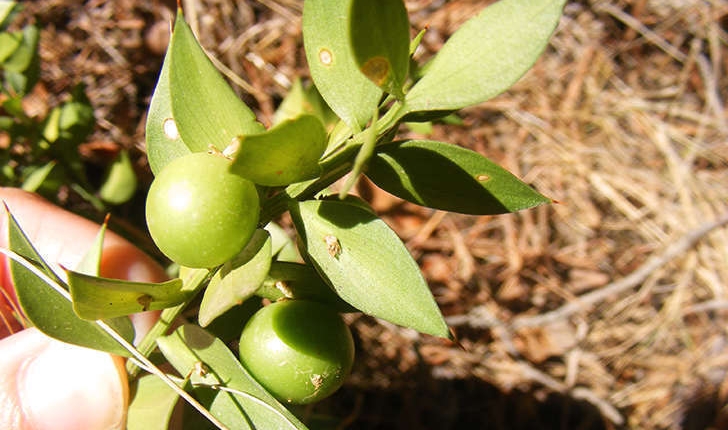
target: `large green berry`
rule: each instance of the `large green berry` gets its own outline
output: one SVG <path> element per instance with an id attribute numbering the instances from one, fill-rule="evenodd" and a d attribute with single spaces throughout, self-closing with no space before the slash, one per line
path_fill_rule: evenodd
<path id="1" fill-rule="evenodd" d="M 183 266 L 198 268 L 210 268 L 224 263 L 239 253 L 249 241 L 257 226 L 259 218 L 259 201 L 255 184 L 228 171 L 231 161 L 221 155 L 198 152 L 177 158 L 164 167 L 154 180 L 149 190 L 146 206 L 146 219 L 151 236 L 161 251 L 173 261 Z"/>
<path id="2" fill-rule="evenodd" d="M 318 401 L 330 395 L 340 387 L 350 372 L 354 358 L 354 346 L 350 330 L 337 313 L 326 305 L 306 300 L 290 300 L 273 303 L 259 310 L 247 323 L 240 338 L 239 351 L 242 364 L 270 393 L 283 402 L 297 404 L 306 404 Z"/>

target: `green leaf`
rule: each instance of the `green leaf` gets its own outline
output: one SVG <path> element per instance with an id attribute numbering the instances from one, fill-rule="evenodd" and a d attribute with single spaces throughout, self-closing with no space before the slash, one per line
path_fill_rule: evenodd
<path id="1" fill-rule="evenodd" d="M 313 115 L 303 115 L 293 119 L 288 119 L 267 131 L 259 134 L 253 134 L 239 137 L 238 141 L 240 146 L 231 166 L 231 171 L 258 184 L 268 186 L 282 186 L 315 178 L 320 174 L 320 167 L 318 161 L 326 148 L 326 132 L 320 120 Z"/>
<path id="2" fill-rule="evenodd" d="M 174 409 L 179 399 L 178 394 L 173 390 L 162 380 L 155 375 L 145 375 L 137 380 L 133 396 L 129 405 L 127 417 L 127 430 L 145 430 L 166 429 Z"/>
<path id="3" fill-rule="evenodd" d="M 9 249 L 33 264 L 48 277 L 42 280 L 38 275 L 14 260 L 10 263 L 11 273 L 20 305 L 25 315 L 39 330 L 52 337 L 65 342 L 100 350 L 123 356 L 129 356 L 129 352 L 121 346 L 95 323 L 81 319 L 74 313 L 69 296 L 53 289 L 48 282 L 63 285 L 33 247 L 8 209 L 8 239 Z M 131 342 L 134 336 L 134 330 L 128 317 L 105 321 L 127 340 Z"/>
<path id="4" fill-rule="evenodd" d="M 198 317 L 199 324 L 204 327 L 208 325 L 216 318 L 254 294 L 266 278 L 271 262 L 271 239 L 269 234 L 266 230 L 258 229 L 240 254 L 220 268 L 211 279 L 202 299 Z"/>
<path id="5" fill-rule="evenodd" d="M 158 81 L 152 96 L 148 112 L 145 129 L 147 155 L 151 170 L 156 176 L 166 164 L 178 157 L 191 153 L 192 149 L 182 140 L 172 113 L 172 103 L 170 89 L 171 49 L 166 53 Z M 194 149 L 200 151 L 207 149 L 200 145 Z"/>
<path id="6" fill-rule="evenodd" d="M 256 294 L 273 301 L 284 299 L 303 299 L 315 301 L 329 305 L 339 312 L 356 312 L 357 310 L 341 299 L 310 265 L 292 262 L 276 261 L 272 263 L 266 280 Z"/>
<path id="7" fill-rule="evenodd" d="M 326 128 L 333 125 L 339 118 L 330 110 L 314 85 L 304 86 L 300 78 L 296 78 L 293 82 L 291 87 L 274 114 L 273 125 L 277 125 L 287 119 L 292 119 L 305 114 L 313 115 L 320 119 Z"/>
<path id="8" fill-rule="evenodd" d="M 371 212 L 359 206 L 340 201 L 316 201 L 292 202 L 291 213 L 296 227 L 310 260 L 341 298 L 364 313 L 429 334 L 449 338 L 448 328 L 417 265 L 400 239 L 384 222 Z"/>
<path id="9" fill-rule="evenodd" d="M 280 226 L 274 222 L 270 222 L 264 227 L 270 234 L 272 243 L 271 252 L 272 256 L 279 261 L 302 261 L 295 244 L 286 231 Z"/>
<path id="10" fill-rule="evenodd" d="M 132 198 L 137 188 L 137 177 L 127 151 L 121 150 L 117 159 L 110 166 L 104 181 L 99 191 L 99 195 L 102 200 L 110 204 L 115 205 L 123 204 Z"/>
<path id="11" fill-rule="evenodd" d="M 20 72 L 24 72 L 29 69 L 38 55 L 37 49 L 39 40 L 39 29 L 35 26 L 29 25 L 23 28 L 19 45 L 10 56 L 3 64 L 3 68 L 8 71 Z"/>
<path id="12" fill-rule="evenodd" d="M 188 290 L 184 290 L 182 280 L 177 278 L 161 283 L 148 283 L 118 280 L 86 275 L 75 271 L 67 270 L 71 296 L 73 300 L 73 309 L 80 318 L 87 320 L 94 320 L 122 316 L 149 310 L 159 310 L 174 306 L 187 300 L 192 292 Z"/>
<path id="13" fill-rule="evenodd" d="M 4 62 L 8 58 L 12 55 L 19 46 L 22 40 L 22 32 L 4 32 L 0 34 L 0 63 Z"/>
<path id="14" fill-rule="evenodd" d="M 403 112 L 443 110 L 455 110 L 485 101 L 506 90 L 530 69 L 544 49 L 561 16 L 565 0 L 502 0 L 487 7 L 460 27 L 425 67 L 422 79 L 415 84 L 406 95 Z"/>
<path id="15" fill-rule="evenodd" d="M 2 0 L 0 3 L 0 29 L 5 29 L 10 23 L 13 19 L 15 15 L 19 12 L 22 7 L 17 1 Z"/>
<path id="16" fill-rule="evenodd" d="M 98 276 L 100 272 L 101 262 L 103 250 L 103 244 L 107 227 L 108 217 L 107 216 L 100 228 L 94 241 L 94 242 L 76 266 L 75 269 L 77 272 L 92 276 Z"/>
<path id="17" fill-rule="evenodd" d="M 192 152 L 205 151 L 210 144 L 222 151 L 238 136 L 261 133 L 265 128 L 256 121 L 255 115 L 235 93 L 209 59 L 179 11 L 170 42 L 169 95 L 171 99 L 172 116 L 183 141 Z"/>
<path id="18" fill-rule="evenodd" d="M 334 112 L 354 131 L 359 131 L 366 125 L 381 96 L 381 90 L 360 72 L 352 53 L 349 37 L 349 25 L 352 0 L 308 0 L 304 2 L 303 19 L 303 33 L 306 56 L 313 81 L 324 99 Z"/>
<path id="19" fill-rule="evenodd" d="M 216 417 L 231 429 L 295 429 L 302 430 L 306 428 L 298 419 L 268 393 L 247 372 L 225 344 L 199 327 L 192 325 L 183 325 L 170 335 L 158 339 L 159 348 L 170 363 L 181 375 L 190 375 L 191 384 L 199 387 L 196 393 L 201 402 Z M 219 389 L 215 390 L 206 387 L 222 387 L 227 390 L 234 390 L 241 393 L 237 394 Z"/>
<path id="20" fill-rule="evenodd" d="M 352 0 L 350 16 L 350 33 L 352 49 L 357 63 L 362 73 L 384 91 L 394 95 L 400 100 L 404 95 L 403 89 L 407 79 L 409 68 L 409 20 L 404 3 L 400 0 Z"/>
<path id="21" fill-rule="evenodd" d="M 26 25 L 22 31 L 22 40 L 20 44 L 7 59 L 3 62 L 4 76 L 5 80 L 4 85 L 6 89 L 13 93 L 21 95 L 27 94 L 37 82 L 40 76 L 40 59 L 38 51 L 39 33 L 39 29 L 33 25 Z"/>
<path id="22" fill-rule="evenodd" d="M 37 191 L 43 184 L 57 163 L 53 160 L 38 168 L 33 170 L 24 180 L 22 185 L 22 189 L 26 191 L 33 192 Z"/>
<path id="23" fill-rule="evenodd" d="M 377 186 L 401 198 L 420 205 L 453 212 L 478 215 L 509 213 L 551 202 L 551 200 L 538 193 L 506 170 L 476 152 L 452 144 L 423 140 L 396 142 L 384 145 L 370 163 L 367 175 Z"/>

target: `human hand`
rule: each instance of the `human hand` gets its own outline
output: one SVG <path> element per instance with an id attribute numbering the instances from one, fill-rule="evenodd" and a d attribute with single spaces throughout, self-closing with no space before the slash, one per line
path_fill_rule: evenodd
<path id="1" fill-rule="evenodd" d="M 0 293 L 0 429 L 124 429 L 129 395 L 124 363 L 121 358 L 97 351 L 68 344 L 52 339 L 34 328 L 22 329 L 12 316 L 12 305 Z M 99 225 L 57 207 L 35 195 L 14 188 L 0 188 L 0 200 L 4 201 L 37 250 L 47 262 L 73 268 L 89 249 L 99 231 Z M 165 279 L 164 270 L 153 260 L 119 235 L 106 231 L 100 273 L 104 277 L 145 282 L 159 282 Z M 144 313 L 131 316 L 138 337 L 144 334 L 154 322 L 155 313 Z M 0 260 L 0 284 L 12 301 L 15 297 L 6 261 L 3 256 Z M 0 208 L 0 248 L 7 245 L 7 217 Z"/>

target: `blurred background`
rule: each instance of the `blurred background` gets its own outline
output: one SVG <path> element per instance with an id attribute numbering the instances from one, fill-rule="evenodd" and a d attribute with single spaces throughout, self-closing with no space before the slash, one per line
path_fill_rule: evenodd
<path id="1" fill-rule="evenodd" d="M 564 16 L 544 56 L 511 90 L 485 103 L 456 113 L 461 121 L 402 130 L 402 134 L 456 143 L 483 153 L 557 202 L 516 214 L 478 217 L 439 212 L 405 203 L 362 181 L 357 189 L 400 235 L 419 263 L 445 316 L 459 338 L 460 346 L 365 317 L 349 314 L 359 353 L 353 374 L 339 394 L 299 413 L 317 428 L 386 429 L 728 429 L 728 119 L 724 105 L 728 96 L 728 0 L 585 0 L 567 2 Z M 27 1 L 13 28 L 34 22 L 40 30 L 38 83 L 22 100 L 22 110 L 29 119 L 47 119 L 55 107 L 86 97 L 92 112 L 71 157 L 83 179 L 35 187 L 58 204 L 98 221 L 111 211 L 113 226 L 155 254 L 143 227 L 144 196 L 152 177 L 144 155 L 144 118 L 165 51 L 177 4 L 168 0 Z M 261 122 L 267 124 L 295 78 L 309 79 L 301 38 L 302 0 L 181 0 L 187 18 L 202 43 Z M 410 0 L 406 1 L 413 32 L 429 28 L 414 58 L 424 62 L 465 21 L 492 2 L 481 0 Z M 30 174 L 48 163 L 25 144 L 0 131 L 0 152 L 5 152 L 4 184 L 27 184 Z M 102 192 L 113 166 L 121 164 L 133 173 L 131 192 L 117 201 Z"/>

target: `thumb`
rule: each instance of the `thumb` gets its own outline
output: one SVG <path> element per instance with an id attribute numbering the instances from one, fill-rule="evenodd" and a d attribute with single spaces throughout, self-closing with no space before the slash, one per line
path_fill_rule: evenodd
<path id="1" fill-rule="evenodd" d="M 16 430 L 33 429 L 124 429 L 129 396 L 128 383 L 123 360 L 105 353 L 64 343 L 50 338 L 32 327 L 0 340 L 0 428 Z M 73 267 L 93 241 L 98 230 L 97 225 L 56 207 L 34 195 L 11 189 L 0 188 L 0 197 L 9 207 L 46 261 Z M 164 279 L 164 271 L 151 259 L 128 242 L 110 232 L 105 239 L 101 267 L 102 276 L 151 282 Z M 132 317 L 138 335 L 144 332 L 153 321 L 155 314 L 143 313 Z M 0 258 L 0 287 L 12 294 L 13 290 L 7 275 L 5 262 Z M 5 246 L 5 236 L 0 231 L 0 246 Z"/>
<path id="2" fill-rule="evenodd" d="M 128 396 L 126 376 L 121 358 L 104 353 L 63 343 L 50 338 L 35 329 L 31 328 L 4 339 L 0 343 L 0 422 L 3 428 L 14 429 L 120 429 L 124 426 Z"/>

